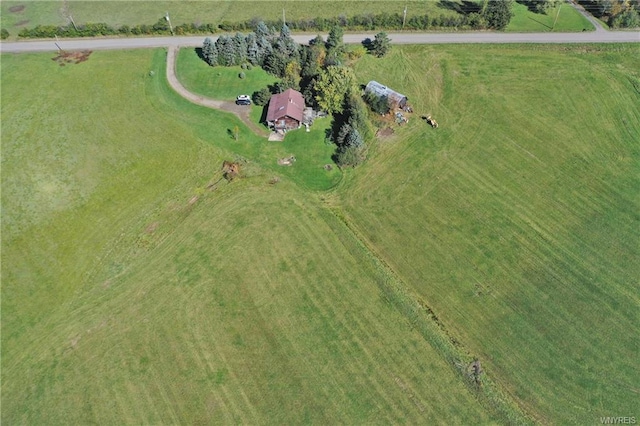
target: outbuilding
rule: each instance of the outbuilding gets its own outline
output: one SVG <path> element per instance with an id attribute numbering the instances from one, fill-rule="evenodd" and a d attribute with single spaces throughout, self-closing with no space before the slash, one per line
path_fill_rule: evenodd
<path id="1" fill-rule="evenodd" d="M 376 81 L 370 81 L 365 88 L 365 93 L 372 93 L 379 97 L 386 97 L 388 100 L 391 107 L 400 108 L 402 109 L 405 108 L 408 98 L 404 95 L 397 92 L 381 84 Z"/>
<path id="2" fill-rule="evenodd" d="M 279 94 L 275 94 L 271 96 L 269 103 L 266 120 L 269 127 L 277 131 L 285 131 L 299 128 L 302 124 L 304 115 L 305 106 L 304 99 L 301 93 L 292 89 L 288 89 Z"/>

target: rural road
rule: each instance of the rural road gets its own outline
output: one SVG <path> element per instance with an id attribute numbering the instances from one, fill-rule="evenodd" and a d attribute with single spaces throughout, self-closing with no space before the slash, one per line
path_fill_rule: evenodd
<path id="1" fill-rule="evenodd" d="M 166 75 L 170 86 L 179 94 L 186 99 L 195 104 L 232 113 L 239 117 L 247 126 L 257 134 L 261 136 L 267 136 L 267 132 L 264 128 L 259 126 L 250 120 L 249 115 L 250 108 L 246 106 L 236 105 L 234 102 L 217 100 L 212 99 L 190 92 L 181 84 L 176 75 L 176 58 L 178 50 L 178 46 L 169 46 L 167 53 L 167 60 Z"/>
<path id="2" fill-rule="evenodd" d="M 640 31 L 607 31 L 595 29 L 597 31 L 573 33 L 510 33 L 488 32 L 440 33 L 388 33 L 392 43 L 399 44 L 500 43 L 622 43 L 633 42 L 640 43 Z M 57 43 L 63 50 L 77 50 L 86 49 L 95 50 L 170 47 L 183 46 L 181 47 L 201 46 L 206 35 L 192 36 L 134 38 L 119 38 L 109 39 L 105 38 L 87 39 L 61 39 Z M 58 49 L 54 40 L 39 41 L 0 42 L 0 52 L 9 53 L 54 51 Z M 344 34 L 343 39 L 345 43 L 359 43 L 366 38 L 374 38 L 372 33 Z M 307 43 L 315 34 L 293 35 L 295 41 L 301 43 Z M 215 40 L 216 36 L 210 36 Z"/>

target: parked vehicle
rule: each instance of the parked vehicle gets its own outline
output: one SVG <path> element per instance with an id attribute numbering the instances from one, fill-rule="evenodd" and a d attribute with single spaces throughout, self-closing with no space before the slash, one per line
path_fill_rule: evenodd
<path id="1" fill-rule="evenodd" d="M 238 95 L 236 99 L 236 104 L 239 105 L 250 105 L 251 103 L 251 99 L 249 95 Z"/>

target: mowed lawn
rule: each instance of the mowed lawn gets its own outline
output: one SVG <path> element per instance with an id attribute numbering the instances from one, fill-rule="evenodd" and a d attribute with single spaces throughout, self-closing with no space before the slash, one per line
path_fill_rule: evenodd
<path id="1" fill-rule="evenodd" d="M 276 169 L 259 157 L 249 158 L 260 141 L 242 128 L 240 141 L 229 140 L 225 127 L 240 123 L 231 116 L 193 106 L 170 92 L 163 77 L 164 51 L 94 52 L 86 63 L 59 67 L 48 54 L 2 55 L 2 370 L 2 422 L 7 424 L 174 423 L 324 424 L 347 423 L 488 423 L 493 421 L 454 371 L 384 296 L 384 274 L 342 223 L 306 189 L 306 178 L 284 175 L 279 184 L 268 184 Z M 221 160 L 245 155 L 243 177 L 230 184 L 219 180 Z"/>
<path id="2" fill-rule="evenodd" d="M 183 85 L 192 92 L 217 99 L 226 100 L 235 100 L 239 94 L 250 94 L 274 83 L 280 79 L 264 71 L 261 67 L 251 67 L 251 69 L 243 69 L 239 66 L 227 67 L 218 66 L 214 67 L 209 66 L 204 60 L 200 58 L 194 48 L 183 48 L 178 51 L 176 71 Z M 244 73 L 245 77 L 240 79 L 240 73 Z M 203 43 L 205 38 L 203 35 Z"/>
<path id="3" fill-rule="evenodd" d="M 333 163 L 332 156 L 335 151 L 335 145 L 325 141 L 325 131 L 331 124 L 331 118 L 323 118 L 315 121 L 308 132 L 303 128 L 288 133 L 283 142 L 270 142 L 256 137 L 247 131 L 237 142 L 227 135 L 225 145 L 239 154 L 258 160 L 276 173 L 296 179 L 299 184 L 308 189 L 315 190 L 327 190 L 336 185 L 341 179 L 341 172 L 335 166 L 330 170 L 325 170 L 324 165 Z M 190 91 L 210 98 L 232 101 L 240 94 L 246 94 L 250 96 L 257 91 L 279 80 L 259 67 L 254 67 L 250 70 L 244 70 L 240 67 L 211 67 L 199 58 L 195 50 L 191 48 L 182 48 L 178 53 L 176 69 L 180 82 Z M 263 125 L 267 107 L 261 107 L 253 104 L 245 108 L 251 108 L 250 117 L 257 123 Z M 276 166 L 278 159 L 293 156 L 297 159 L 292 167 Z M 204 111 L 200 108 L 191 108 L 190 119 Z M 246 76 L 243 80 L 237 75 L 243 71 Z M 203 130 L 203 134 L 211 131 L 206 125 Z M 198 120 L 193 120 L 194 126 L 199 126 Z"/>
<path id="4" fill-rule="evenodd" d="M 508 32 L 552 32 L 591 31 L 595 29 L 591 22 L 570 5 L 566 3 L 562 3 L 551 9 L 545 14 L 534 13 L 528 9 L 526 5 L 521 4 L 514 1 L 512 10 L 514 14 L 505 30 Z"/>
<path id="5" fill-rule="evenodd" d="M 504 387 L 528 412 L 541 422 L 556 424 L 591 424 L 613 412 L 637 416 L 640 369 L 637 362 L 640 345 L 639 247 L 640 175 L 640 63 L 636 46 L 489 46 L 395 47 L 385 59 L 366 57 L 355 66 L 361 84 L 374 79 L 407 95 L 418 116 L 429 113 L 441 124 L 437 131 L 416 118 L 389 139 L 378 143 L 377 154 L 349 177 L 340 194 L 347 215 L 377 253 L 427 302 L 456 339 L 479 358 L 487 373 Z"/>

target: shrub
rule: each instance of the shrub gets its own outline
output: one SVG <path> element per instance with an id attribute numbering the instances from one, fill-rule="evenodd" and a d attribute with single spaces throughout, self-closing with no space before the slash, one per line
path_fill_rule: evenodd
<path id="1" fill-rule="evenodd" d="M 336 163 L 341 167 L 348 166 L 354 167 L 360 164 L 365 160 L 366 156 L 366 152 L 363 146 L 345 146 L 338 149 L 335 156 Z"/>
<path id="2" fill-rule="evenodd" d="M 10 34 L 9 33 L 7 29 L 3 28 L 0 31 L 0 39 L 4 40 L 8 38 Z"/>
<path id="3" fill-rule="evenodd" d="M 390 109 L 388 99 L 386 96 L 378 96 L 373 93 L 367 92 L 364 97 L 365 102 L 369 105 L 372 110 L 373 111 L 379 114 L 384 114 L 388 113 Z"/>
<path id="4" fill-rule="evenodd" d="M 252 99 L 255 105 L 262 106 L 266 105 L 269 101 L 271 96 L 271 94 L 270 90 L 266 87 L 260 90 L 253 93 L 252 95 Z"/>
<path id="5" fill-rule="evenodd" d="M 240 79 L 244 79 L 246 76 L 247 75 L 243 72 L 240 72 L 238 75 L 238 76 Z"/>

